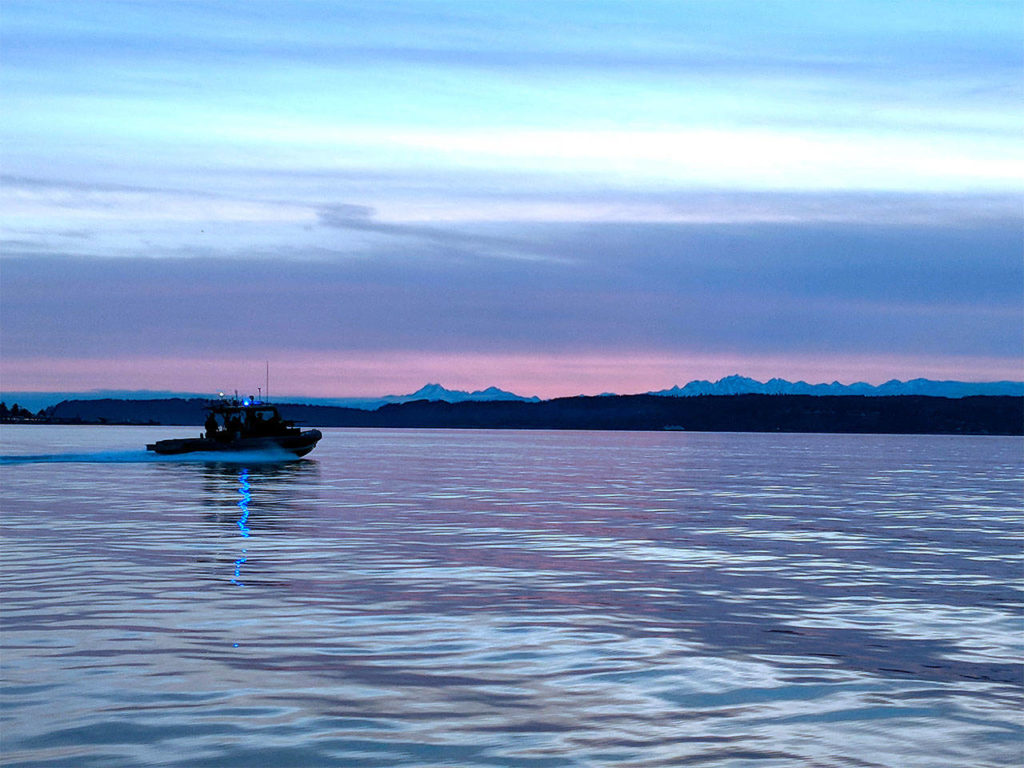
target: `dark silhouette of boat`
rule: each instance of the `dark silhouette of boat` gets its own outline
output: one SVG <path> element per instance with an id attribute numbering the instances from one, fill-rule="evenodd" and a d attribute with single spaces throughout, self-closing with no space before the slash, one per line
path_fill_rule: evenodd
<path id="1" fill-rule="evenodd" d="M 210 412 L 204 425 L 205 433 L 197 438 L 166 439 L 146 445 L 146 449 L 161 454 L 181 454 L 197 452 L 231 453 L 261 451 L 284 452 L 300 457 L 311 452 L 323 435 L 318 429 L 301 430 L 291 421 L 282 419 L 276 407 L 250 398 L 241 400 L 236 397 L 213 402 L 205 408 Z"/>

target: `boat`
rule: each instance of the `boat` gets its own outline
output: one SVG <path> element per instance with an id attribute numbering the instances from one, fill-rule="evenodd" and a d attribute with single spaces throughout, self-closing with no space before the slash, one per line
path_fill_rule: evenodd
<path id="1" fill-rule="evenodd" d="M 301 430 L 291 421 L 282 419 L 276 406 L 252 398 L 240 399 L 235 397 L 212 402 L 205 407 L 209 413 L 205 422 L 205 432 L 197 438 L 165 439 L 146 445 L 146 449 L 158 454 L 171 455 L 201 452 L 206 453 L 233 453 L 262 451 L 283 452 L 301 457 L 312 451 L 323 436 L 318 429 Z"/>

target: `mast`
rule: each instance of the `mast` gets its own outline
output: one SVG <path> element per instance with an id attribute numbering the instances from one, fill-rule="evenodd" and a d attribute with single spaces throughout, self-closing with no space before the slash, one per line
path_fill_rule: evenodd
<path id="1" fill-rule="evenodd" d="M 269 391 L 269 359 L 266 362 L 266 375 L 265 384 L 266 400 L 269 404 L 270 400 Z"/>

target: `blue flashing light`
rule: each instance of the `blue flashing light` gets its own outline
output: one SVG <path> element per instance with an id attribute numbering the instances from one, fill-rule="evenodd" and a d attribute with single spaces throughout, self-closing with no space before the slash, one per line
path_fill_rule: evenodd
<path id="1" fill-rule="evenodd" d="M 248 406 L 250 405 L 250 401 L 249 399 L 245 399 L 244 401 L 243 399 L 243 406 Z"/>

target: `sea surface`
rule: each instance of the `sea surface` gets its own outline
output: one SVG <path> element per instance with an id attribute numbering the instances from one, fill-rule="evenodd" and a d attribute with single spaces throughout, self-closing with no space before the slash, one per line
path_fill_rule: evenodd
<path id="1" fill-rule="evenodd" d="M 1014 766 L 1024 764 L 1022 613 L 1024 465 L 1020 438 L 988 437 L 327 429 L 321 445 L 303 461 L 242 463 L 158 458 L 141 450 L 148 440 L 196 433 L 199 428 L 3 426 L 0 466 L 0 761 L 6 766 L 90 767 L 145 766 L 851 766 Z"/>

